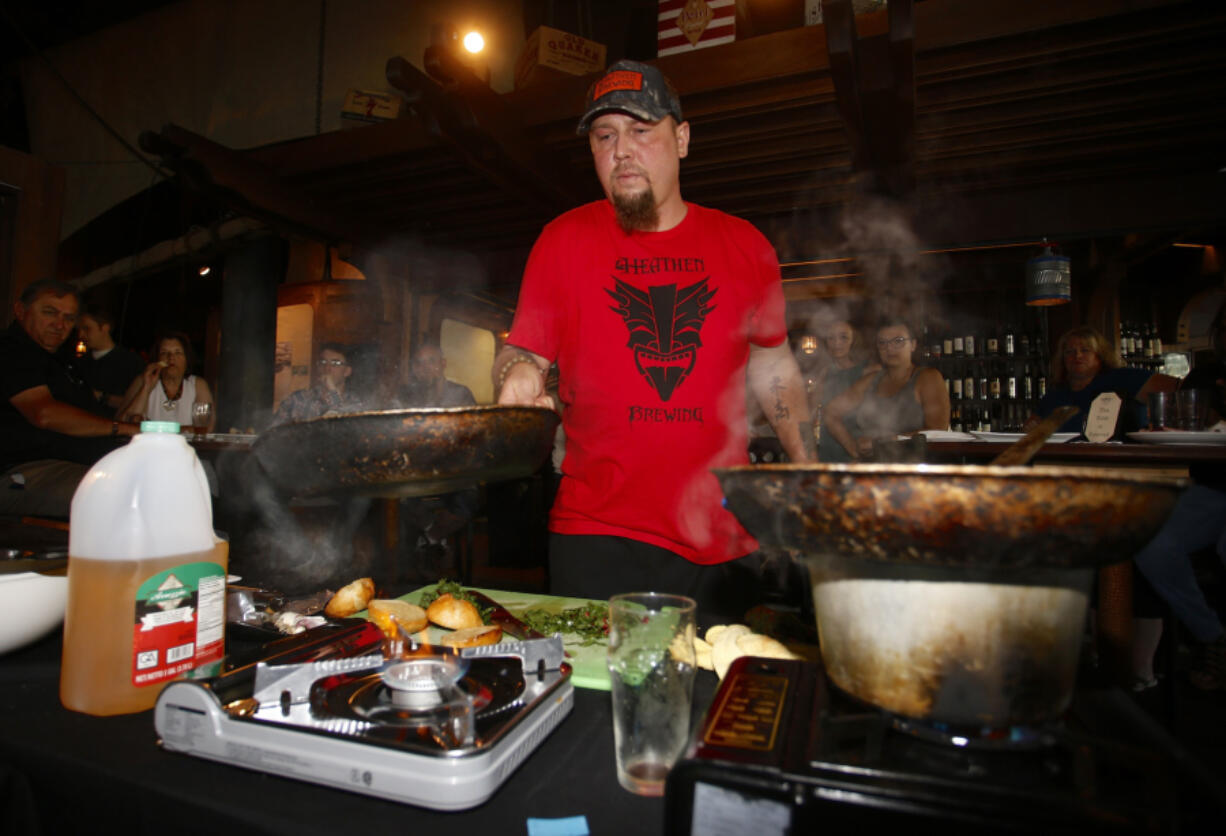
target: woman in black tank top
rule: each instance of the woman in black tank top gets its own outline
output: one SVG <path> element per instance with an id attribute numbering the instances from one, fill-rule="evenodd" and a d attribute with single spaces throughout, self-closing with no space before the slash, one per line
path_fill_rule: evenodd
<path id="1" fill-rule="evenodd" d="M 850 388 L 832 401 L 825 410 L 823 432 L 829 432 L 848 452 L 854 461 L 871 455 L 874 441 L 927 429 L 948 429 L 950 414 L 949 395 L 940 372 L 936 368 L 915 366 L 912 359 L 916 343 L 909 325 L 897 319 L 884 319 L 877 329 L 877 345 L 882 365 L 880 372 L 866 374 Z M 846 417 L 853 412 L 860 429 L 854 437 L 848 429 Z"/>

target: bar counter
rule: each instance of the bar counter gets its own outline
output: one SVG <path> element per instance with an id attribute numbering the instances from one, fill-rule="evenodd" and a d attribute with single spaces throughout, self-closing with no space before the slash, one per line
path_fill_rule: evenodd
<path id="1" fill-rule="evenodd" d="M 462 812 L 438 812 L 256 772 L 163 750 L 157 745 L 152 711 L 103 719 L 65 710 L 58 700 L 61 635 L 57 634 L 0 658 L 0 820 L 0 832 L 10 836 L 33 834 L 108 833 L 275 834 L 279 836 L 428 833 L 483 834 L 527 832 L 526 819 L 586 816 L 591 834 L 623 832 L 630 821 L 634 833 L 663 833 L 664 799 L 639 797 L 622 789 L 615 778 L 610 693 L 576 688 L 574 709 L 482 807 Z M 715 687 L 714 675 L 703 671 L 696 682 L 696 710 L 703 693 L 708 704 Z M 231 640 L 228 650 L 241 649 Z"/>
<path id="2" fill-rule="evenodd" d="M 1062 443 L 1049 443 L 1041 447 L 1034 460 L 1037 464 L 1062 464 L 1091 466 L 1162 468 L 1185 468 L 1192 463 L 1217 463 L 1226 465 L 1226 445 L 1118 443 L 1095 443 L 1071 441 Z M 926 446 L 926 460 L 933 463 L 957 463 L 976 464 L 987 463 L 1010 445 L 1002 442 L 976 441 L 929 441 Z"/>

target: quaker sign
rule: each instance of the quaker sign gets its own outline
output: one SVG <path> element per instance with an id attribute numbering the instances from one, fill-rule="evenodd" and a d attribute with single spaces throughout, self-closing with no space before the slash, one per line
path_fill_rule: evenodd
<path id="1" fill-rule="evenodd" d="M 516 87 L 524 86 L 537 77 L 541 68 L 547 68 L 574 75 L 584 75 L 605 69 L 606 49 L 604 45 L 561 30 L 546 26 L 539 26 L 532 34 L 526 43 L 516 67 L 515 81 Z"/>

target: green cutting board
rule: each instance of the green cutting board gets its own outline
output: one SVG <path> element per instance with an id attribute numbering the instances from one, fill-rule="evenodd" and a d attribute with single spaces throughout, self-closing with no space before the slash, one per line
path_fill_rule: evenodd
<path id="1" fill-rule="evenodd" d="M 580 638 L 572 634 L 562 633 L 567 662 L 572 666 L 572 684 L 577 687 L 610 691 L 610 681 L 606 663 L 607 641 L 600 641 L 584 647 Z M 519 617 L 527 610 L 537 608 L 556 613 L 594 602 L 584 599 L 560 597 L 534 593 L 507 591 L 470 587 L 502 605 L 514 616 Z M 418 605 L 424 593 L 435 590 L 437 585 L 429 585 L 401 596 L 402 600 Z"/>

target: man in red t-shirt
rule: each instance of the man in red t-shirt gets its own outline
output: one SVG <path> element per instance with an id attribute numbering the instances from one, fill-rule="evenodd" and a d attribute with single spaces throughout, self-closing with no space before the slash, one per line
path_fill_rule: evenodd
<path id="1" fill-rule="evenodd" d="M 565 438 L 561 483 L 550 517 L 550 587 L 555 594 L 599 598 L 640 588 L 693 595 L 709 611 L 742 613 L 735 595 L 756 572 L 756 560 L 737 560 L 756 550 L 756 542 L 722 506 L 722 492 L 711 468 L 747 463 L 746 381 L 792 461 L 813 460 L 813 440 L 801 375 L 788 345 L 778 261 L 769 242 L 749 222 L 683 201 L 679 181 L 680 160 L 687 155 L 690 133 L 675 92 L 655 67 L 621 60 L 590 88 L 578 133 L 588 135 L 597 174 L 607 198 L 569 211 L 546 226 L 529 256 L 512 330 L 493 367 L 499 404 L 553 405 L 544 388 L 544 373 L 556 361 Z"/>

